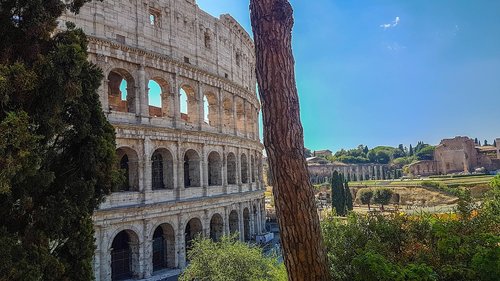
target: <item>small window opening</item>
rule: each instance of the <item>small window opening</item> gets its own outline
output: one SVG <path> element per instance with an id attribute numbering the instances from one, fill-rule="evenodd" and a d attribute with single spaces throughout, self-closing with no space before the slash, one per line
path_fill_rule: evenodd
<path id="1" fill-rule="evenodd" d="M 190 64 L 190 60 L 189 57 L 184 57 L 184 62 Z"/>

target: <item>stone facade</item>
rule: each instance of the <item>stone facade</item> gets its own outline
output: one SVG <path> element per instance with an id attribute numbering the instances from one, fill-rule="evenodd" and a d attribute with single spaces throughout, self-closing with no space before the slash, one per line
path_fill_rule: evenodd
<path id="1" fill-rule="evenodd" d="M 474 140 L 467 137 L 454 137 L 456 138 L 442 140 L 435 150 L 434 155 L 434 159 L 436 163 L 436 174 L 441 174 L 462 173 L 469 173 L 473 172 L 478 168 L 484 168 L 487 170 L 495 170 L 499 168 L 499 162 L 488 154 L 488 149 L 480 148 L 475 146 Z"/>
<path id="2" fill-rule="evenodd" d="M 194 0 L 140 1 L 111 1 L 94 1 L 85 5 L 77 16 L 68 14 L 61 18 L 60 27 L 64 28 L 64 21 L 71 21 L 88 33 L 90 60 L 102 69 L 105 77 L 99 92 L 104 112 L 116 130 L 118 160 L 128 182 L 117 191 L 113 192 L 94 214 L 96 249 L 94 268 L 96 280 L 111 280 L 153 278 L 170 269 L 183 269 L 186 265 L 186 251 L 195 235 L 200 234 L 218 240 L 221 235 L 238 232 L 241 240 L 246 241 L 263 232 L 265 219 L 262 177 L 262 145 L 259 140 L 258 115 L 260 108 L 256 95 L 254 47 L 250 37 L 230 15 L 224 15 L 217 19 L 199 9 Z M 154 80 L 161 88 L 161 106 L 152 105 L 148 84 Z"/>
<path id="3" fill-rule="evenodd" d="M 498 138 L 494 141 L 496 142 L 496 147 L 497 159 L 499 159 L 500 161 L 500 138 Z"/>
<path id="4" fill-rule="evenodd" d="M 420 161 L 410 164 L 409 167 L 409 171 L 411 175 L 418 176 L 427 176 L 436 175 L 437 173 L 437 162 L 433 160 L 422 160 L 424 161 Z"/>
<path id="5" fill-rule="evenodd" d="M 313 184 L 321 184 L 329 181 L 334 171 L 336 171 L 344 176 L 344 178 L 350 181 L 380 180 L 393 178 L 393 174 L 390 169 L 389 165 L 375 164 L 346 164 L 338 162 L 333 162 L 335 163 L 323 164 L 308 163 L 308 168 L 310 179 Z"/>

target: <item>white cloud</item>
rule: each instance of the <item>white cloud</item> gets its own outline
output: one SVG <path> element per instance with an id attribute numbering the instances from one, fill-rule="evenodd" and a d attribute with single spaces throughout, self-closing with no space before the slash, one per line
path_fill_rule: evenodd
<path id="1" fill-rule="evenodd" d="M 398 15 L 393 22 L 385 24 L 382 24 L 379 26 L 385 30 L 389 28 L 393 28 L 397 26 L 397 24 L 398 26 L 400 22 L 400 18 Z"/>

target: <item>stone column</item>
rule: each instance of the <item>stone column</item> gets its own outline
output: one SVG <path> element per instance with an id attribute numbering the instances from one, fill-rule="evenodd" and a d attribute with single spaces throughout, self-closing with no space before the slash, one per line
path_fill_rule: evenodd
<path id="1" fill-rule="evenodd" d="M 360 167 L 358 164 L 356 167 L 356 180 L 359 181 L 361 180 L 360 175 Z"/>
<path id="2" fill-rule="evenodd" d="M 179 83 L 178 78 L 176 74 L 173 74 L 172 84 L 171 91 L 174 98 L 173 113 L 173 127 L 178 129 L 181 121 L 180 104 L 180 98 Z"/>
<path id="3" fill-rule="evenodd" d="M 204 112 L 204 96 L 202 82 L 198 82 L 198 112 L 199 117 L 198 120 L 198 130 L 200 130 L 200 132 L 203 128 L 204 120 L 205 113 Z"/>
<path id="4" fill-rule="evenodd" d="M 208 209 L 205 209 L 204 212 L 202 219 L 202 231 L 205 238 L 209 238 L 210 236 L 210 220 L 209 213 Z"/>
<path id="5" fill-rule="evenodd" d="M 255 113 L 255 120 L 252 121 L 255 122 L 255 138 L 253 139 L 258 140 L 260 136 L 259 123 L 259 110 L 258 107 L 255 111 L 256 115 Z"/>
<path id="6" fill-rule="evenodd" d="M 239 227 L 240 241 L 243 242 L 244 242 L 244 225 L 243 208 L 241 201 L 238 205 L 239 205 L 238 210 L 239 208 L 238 215 L 238 221 Z"/>
<path id="7" fill-rule="evenodd" d="M 234 95 L 232 95 L 232 117 L 233 123 L 234 135 L 237 135 L 238 128 L 237 123 L 237 115 L 236 100 Z"/>
<path id="8" fill-rule="evenodd" d="M 266 217 L 267 215 L 265 207 L 265 199 L 264 197 L 261 201 L 261 222 L 262 226 L 261 227 L 263 231 L 263 232 L 267 232 L 265 225 L 266 225 Z"/>
<path id="9" fill-rule="evenodd" d="M 362 179 L 364 182 L 367 178 L 366 177 L 366 168 L 368 167 L 364 166 L 361 166 L 362 174 Z"/>
<path id="10" fill-rule="evenodd" d="M 374 167 L 374 178 L 375 180 L 379 180 L 378 175 L 378 169 L 377 171 L 378 166 L 374 166 L 373 169 Z"/>
<path id="11" fill-rule="evenodd" d="M 185 239 L 185 231 L 183 222 L 183 218 L 181 214 L 177 214 L 178 222 L 178 228 L 176 238 L 176 243 L 177 247 L 176 247 L 178 255 L 178 265 L 180 269 L 182 269 L 186 267 Z"/>
<path id="12" fill-rule="evenodd" d="M 380 171 L 380 179 L 383 180 L 384 180 L 384 178 L 383 165 L 381 165 L 380 167 L 379 165 Z"/>
<path id="13" fill-rule="evenodd" d="M 248 120 L 247 111 L 247 102 L 244 98 L 243 103 L 243 124 L 244 136 L 247 137 L 248 137 L 248 133 L 247 124 Z"/>
<path id="14" fill-rule="evenodd" d="M 177 179 L 176 194 L 177 200 L 178 200 L 182 199 L 185 190 L 184 179 L 184 158 L 182 146 L 180 142 L 178 142 L 180 141 L 176 142 L 176 152 L 177 156 L 176 158 L 177 160 L 175 164 L 176 164 L 177 168 Z"/>
<path id="15" fill-rule="evenodd" d="M 136 106 L 136 114 L 144 116 L 144 117 L 149 116 L 149 110 L 147 86 L 144 65 L 140 64 L 138 71 L 138 82 L 137 80 L 138 91 L 136 91 Z"/>
<path id="16" fill-rule="evenodd" d="M 236 164 L 236 170 L 237 168 L 236 175 L 236 181 L 239 187 L 239 192 L 242 192 L 242 183 L 241 166 L 241 151 L 240 147 L 237 147 Z"/>
<path id="17" fill-rule="evenodd" d="M 109 108 L 109 96 L 108 89 L 109 81 L 106 76 L 106 79 L 103 79 L 103 82 L 98 91 L 99 91 L 99 99 L 101 103 L 103 111 L 104 112 L 106 113 L 110 111 Z M 96 275 L 96 280 L 100 280 L 99 279 Z"/>
<path id="18" fill-rule="evenodd" d="M 144 189 L 145 193 L 146 193 L 152 190 L 152 166 L 151 155 L 149 155 L 149 152 L 152 151 L 152 146 L 150 138 L 146 136 L 144 140 L 143 150 L 144 150 L 143 158 L 144 160 Z"/>
<path id="19" fill-rule="evenodd" d="M 208 164 L 206 152 L 206 148 L 205 144 L 202 144 L 201 157 L 200 156 L 201 164 L 200 162 L 201 167 L 200 172 L 200 185 L 203 189 L 203 196 L 207 196 L 208 178 Z"/>
<path id="20" fill-rule="evenodd" d="M 228 206 L 224 206 L 224 235 L 228 236 L 229 235 L 230 235 L 229 218 L 229 211 Z"/>
<path id="21" fill-rule="evenodd" d="M 144 231 L 143 236 L 143 251 L 142 255 L 141 262 L 143 269 L 143 274 L 144 278 L 147 278 L 151 276 L 153 272 L 153 265 L 152 261 L 153 247 L 152 248 L 153 243 L 153 239 L 152 235 L 150 238 L 149 233 L 152 233 L 152 229 L 153 225 L 151 225 L 150 220 L 145 219 L 143 222 Z"/>
<path id="22" fill-rule="evenodd" d="M 223 103 L 222 92 L 220 88 L 218 88 L 218 97 L 217 95 L 218 101 L 218 132 L 221 133 L 223 132 L 223 122 L 224 124 L 223 118 L 224 114 Z"/>
<path id="23" fill-rule="evenodd" d="M 228 154 L 227 150 L 227 146 L 223 146 L 222 161 L 222 181 L 224 195 L 228 193 L 228 187 L 227 168 L 227 154 Z"/>

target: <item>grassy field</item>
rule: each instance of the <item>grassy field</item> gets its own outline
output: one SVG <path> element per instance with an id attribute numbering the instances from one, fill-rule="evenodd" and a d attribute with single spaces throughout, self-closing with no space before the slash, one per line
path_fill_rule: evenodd
<path id="1" fill-rule="evenodd" d="M 427 178 L 412 180 L 390 180 L 370 181 L 354 182 L 350 182 L 349 185 L 353 187 L 368 187 L 385 186 L 389 187 L 394 186 L 422 186 L 426 182 L 434 182 L 444 184 L 450 187 L 484 185 L 488 185 L 494 176 L 488 175 L 483 175 L 477 176 L 473 176 L 451 177 L 445 177 Z"/>

